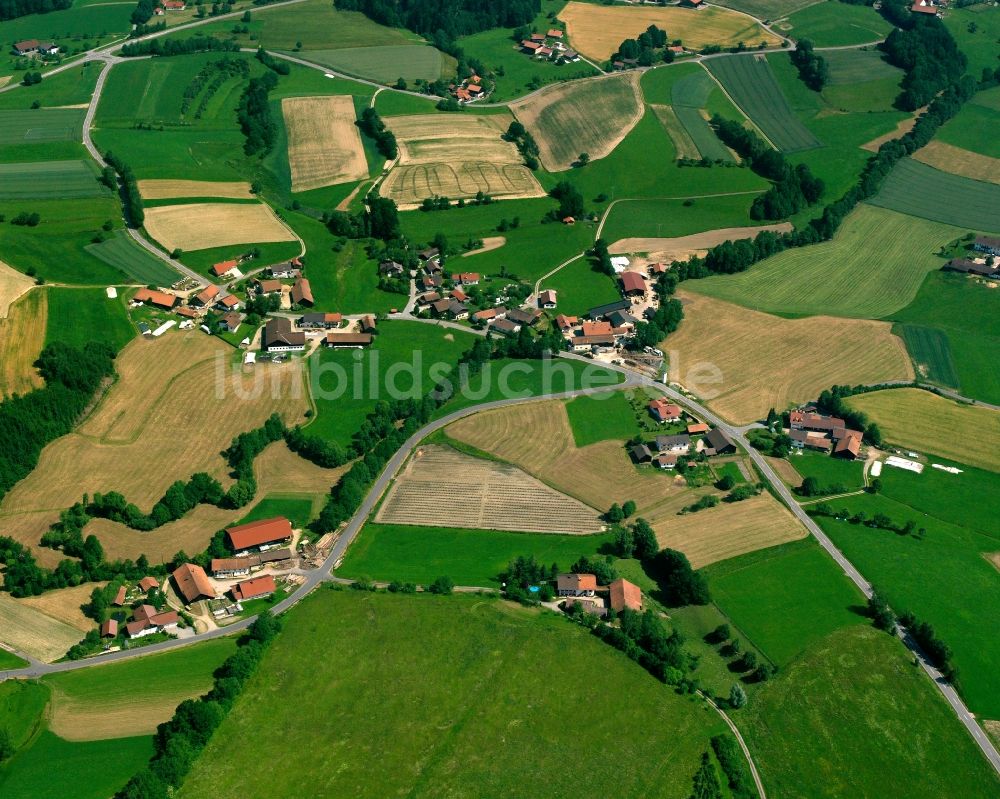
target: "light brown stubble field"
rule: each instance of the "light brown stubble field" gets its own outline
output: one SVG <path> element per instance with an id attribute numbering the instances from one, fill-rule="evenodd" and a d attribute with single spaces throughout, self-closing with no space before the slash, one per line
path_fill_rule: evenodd
<path id="1" fill-rule="evenodd" d="M 145 227 L 151 237 L 168 251 L 178 248 L 187 252 L 230 245 L 292 241 L 296 240 L 295 236 L 265 203 L 192 203 L 145 208 Z"/>
<path id="2" fill-rule="evenodd" d="M 162 199 L 212 197 L 239 199 L 253 199 L 250 184 L 244 181 L 226 182 L 187 180 L 175 179 L 145 179 L 137 182 L 140 193 L 143 199 Z"/>
<path id="3" fill-rule="evenodd" d="M 677 331 L 660 345 L 670 361 L 670 379 L 678 381 L 731 422 L 742 424 L 762 419 L 771 407 L 781 410 L 793 403 L 814 400 L 821 391 L 835 384 L 848 385 L 914 378 L 913 368 L 902 341 L 891 333 L 890 323 L 829 317 L 786 319 L 688 292 L 677 292 L 684 305 L 684 319 Z"/>
<path id="4" fill-rule="evenodd" d="M 701 49 L 707 45 L 716 44 L 724 47 L 744 42 L 749 48 L 763 42 L 770 46 L 780 45 L 780 38 L 764 29 L 759 23 L 747 16 L 719 7 L 707 6 L 700 9 L 672 6 L 668 7 L 648 6 L 602 6 L 580 2 L 569 2 L 558 15 L 566 24 L 570 45 L 582 54 L 599 61 L 606 61 L 617 49 L 623 40 L 636 37 L 651 25 L 666 31 L 670 40 L 680 39 L 688 49 Z"/>
<path id="5" fill-rule="evenodd" d="M 667 238 L 627 238 L 618 240 L 609 246 L 609 252 L 613 254 L 636 253 L 648 253 L 651 258 L 667 263 L 676 260 L 686 260 L 694 255 L 703 255 L 711 248 L 726 241 L 755 237 L 760 231 L 786 232 L 791 231 L 793 227 L 789 222 L 767 225 L 716 229 L 686 236 Z"/>
<path id="6" fill-rule="evenodd" d="M 368 167 L 359 131 L 355 124 L 356 113 L 352 96 L 327 96 L 283 98 L 281 104 L 288 135 L 288 157 L 291 173 L 293 192 L 299 192 L 341 183 L 357 181 L 368 177 Z"/>
<path id="7" fill-rule="evenodd" d="M 5 318 L 0 318 L 0 397 L 18 393 L 25 393 L 44 384 L 33 365 L 44 346 L 47 318 L 47 299 L 44 291 L 37 290 L 25 294 L 11 304 Z"/>
<path id="8" fill-rule="evenodd" d="M 53 618 L 35 609 L 21 603 L 6 593 L 0 593 L 0 640 L 12 647 L 16 650 L 44 662 L 51 662 L 63 656 L 69 648 L 81 640 L 84 636 L 79 629 L 67 623 Z"/>
<path id="9" fill-rule="evenodd" d="M 640 74 L 635 71 L 551 86 L 511 105 L 511 109 L 517 118 L 534 137 L 539 147 L 541 163 L 550 171 L 559 171 L 571 168 L 581 152 L 586 152 L 593 161 L 607 156 L 627 135 L 643 116 L 644 102 L 639 83 Z"/>
<path id="10" fill-rule="evenodd" d="M 1000 184 L 1000 159 L 994 158 L 957 147 L 940 141 L 934 140 L 913 154 L 914 159 L 943 171 L 981 181 Z"/>

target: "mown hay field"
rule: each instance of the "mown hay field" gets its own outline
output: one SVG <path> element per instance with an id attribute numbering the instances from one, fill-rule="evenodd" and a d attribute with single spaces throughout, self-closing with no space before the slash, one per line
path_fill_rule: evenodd
<path id="1" fill-rule="evenodd" d="M 342 475 L 349 470 L 350 464 L 335 468 L 324 468 L 316 465 L 292 452 L 282 441 L 270 444 L 257 458 L 254 465 L 256 478 L 261 489 L 258 494 L 326 494 Z"/>
<path id="2" fill-rule="evenodd" d="M 559 14 L 559 19 L 565 22 L 570 44 L 581 53 L 598 61 L 607 61 L 624 40 L 636 37 L 651 25 L 667 31 L 671 40 L 680 39 L 689 49 L 698 49 L 713 44 L 730 46 L 742 41 L 751 47 L 763 42 L 771 46 L 780 44 L 779 37 L 763 29 L 759 23 L 746 16 L 721 8 L 709 6 L 702 9 L 648 6 L 637 7 L 615 6 L 598 6 L 588 3 L 570 1 Z"/>
<path id="3" fill-rule="evenodd" d="M 784 95 L 766 58 L 758 55 L 733 55 L 706 61 L 705 65 L 740 109 L 749 117 L 771 143 L 781 151 L 790 153 L 817 148 L 823 145 L 794 113 Z"/>
<path id="4" fill-rule="evenodd" d="M 138 181 L 138 187 L 142 198 L 146 200 L 208 197 L 239 199 L 252 199 L 250 184 L 244 181 L 214 181 L 159 179 L 146 179 Z"/>
<path id="5" fill-rule="evenodd" d="M 884 181 L 878 194 L 869 203 L 925 219 L 991 233 L 1000 233 L 1000 185 L 950 174 L 908 158 L 900 161 Z"/>
<path id="6" fill-rule="evenodd" d="M 105 195 L 110 192 L 97 180 L 96 168 L 92 162 L 78 160 L 0 164 L 0 199 L 11 200 L 46 199 L 72 199 Z"/>
<path id="7" fill-rule="evenodd" d="M 14 269 L 0 260 L 0 318 L 7 317 L 10 305 L 29 290 L 35 283 L 32 278 Z"/>
<path id="8" fill-rule="evenodd" d="M 677 159 L 698 159 L 702 156 L 692 137 L 679 118 L 673 107 L 669 105 L 650 104 L 650 107 L 654 112 L 673 143 L 676 151 Z"/>
<path id="9" fill-rule="evenodd" d="M 686 260 L 695 254 L 704 254 L 707 250 L 724 242 L 754 237 L 762 231 L 787 232 L 793 228 L 790 223 L 785 222 L 769 225 L 716 229 L 686 236 L 668 238 L 648 237 L 634 237 L 617 240 L 609 246 L 609 253 L 648 253 L 651 258 L 669 263 L 674 260 Z"/>
<path id="10" fill-rule="evenodd" d="M 97 740 L 153 734 L 157 725 L 168 720 L 180 702 L 204 693 L 212 684 L 212 673 L 235 649 L 234 638 L 222 638 L 169 652 L 45 677 L 44 682 L 51 690 L 49 728 L 62 738 L 72 741 Z"/>
<path id="11" fill-rule="evenodd" d="M 706 119 L 709 97 L 718 86 L 703 68 L 698 71 L 683 77 L 676 81 L 671 88 L 671 101 L 678 120 L 693 141 L 701 157 L 711 160 L 734 161 L 734 155 L 718 138 Z M 678 157 L 682 156 L 678 150 Z"/>
<path id="12" fill-rule="evenodd" d="M 560 493 L 515 467 L 489 460 L 475 458 L 447 447 L 427 446 L 417 450 L 388 492 L 375 518 L 377 523 L 423 525 L 549 533 L 595 533 L 603 529 L 598 512 L 579 501 Z"/>
<path id="13" fill-rule="evenodd" d="M 165 287 L 171 285 L 178 279 L 179 275 L 163 261 L 137 244 L 125 230 L 116 230 L 112 236 L 99 243 L 86 244 L 84 250 L 104 262 L 118 269 L 129 278 L 144 285 L 156 285 Z"/>
<path id="14" fill-rule="evenodd" d="M 92 591 L 96 588 L 106 586 L 105 581 L 96 583 L 86 583 L 76 586 L 48 591 L 41 595 L 15 600 L 20 603 L 60 622 L 66 623 L 84 633 L 95 627 L 95 622 L 84 615 L 80 607 L 89 602 Z"/>
<path id="15" fill-rule="evenodd" d="M 639 121 L 644 113 L 643 99 L 639 85 L 639 73 L 632 72 L 548 87 L 527 98 L 511 104 L 511 109 L 517 118 L 534 137 L 539 147 L 541 163 L 551 172 L 570 169 L 582 151 L 588 153 L 592 161 L 608 156 Z"/>
<path id="16" fill-rule="evenodd" d="M 44 384 L 33 365 L 44 345 L 48 311 L 45 291 L 35 290 L 21 297 L 8 308 L 6 318 L 0 318 L 0 397 L 25 393 Z"/>
<path id="17" fill-rule="evenodd" d="M 282 98 L 281 105 L 288 137 L 288 158 L 291 172 L 292 190 L 298 192 L 363 179 L 368 176 L 368 167 L 359 131 L 355 124 L 356 116 L 353 97 L 338 95 L 331 96 Z"/>
<path id="18" fill-rule="evenodd" d="M 56 440 L 43 450 L 37 468 L 6 495 L 0 510 L 5 513 L 67 508 L 85 493 L 118 491 L 147 511 L 172 482 L 203 470 L 223 479 L 228 469 L 219 454 L 237 434 L 258 426 L 274 411 L 290 422 L 301 420 L 308 405 L 301 371 L 289 365 L 230 374 L 228 346 L 199 332 L 172 332 L 157 340 L 134 339 L 117 359 L 119 378 L 87 420 L 75 432 Z"/>
<path id="19" fill-rule="evenodd" d="M 913 301 L 927 273 L 941 268 L 945 260 L 936 254 L 952 240 L 964 234 L 962 229 L 905 215 L 894 211 L 861 204 L 846 218 L 832 240 L 811 246 L 791 249 L 758 263 L 742 273 L 712 277 L 688 284 L 693 291 L 766 312 L 788 314 L 828 314 L 848 317 L 881 318 L 900 310 Z"/>
<path id="20" fill-rule="evenodd" d="M 0 593 L 0 638 L 6 644 L 18 651 L 45 662 L 51 662 L 65 655 L 68 649 L 83 638 L 81 631 L 70 624 L 50 617 L 40 611 L 23 604 L 6 593 Z"/>
<path id="21" fill-rule="evenodd" d="M 938 140 L 934 140 L 912 155 L 915 160 L 942 171 L 980 181 L 996 184 L 1000 184 L 1000 159 L 969 151 Z"/>
<path id="22" fill-rule="evenodd" d="M 1000 471 L 1000 412 L 979 406 L 966 405 L 916 388 L 900 388 L 857 395 L 848 399 L 849 406 L 865 413 L 877 423 L 887 441 L 945 457 L 993 471 Z"/>
<path id="23" fill-rule="evenodd" d="M 913 369 L 902 341 L 892 334 L 889 323 L 819 316 L 802 319 L 784 319 L 703 296 L 677 292 L 684 305 L 685 318 L 677 332 L 661 344 L 670 362 L 670 376 L 708 403 L 717 413 L 738 424 L 763 419 L 769 408 L 783 409 L 792 403 L 814 400 L 821 391 L 835 384 L 873 383 L 895 379 L 913 379 Z"/>
<path id="24" fill-rule="evenodd" d="M 508 116 L 409 115 L 385 118 L 386 126 L 396 135 L 399 146 L 399 160 L 381 186 L 382 195 L 393 199 L 403 209 L 417 207 L 424 198 L 439 196 L 452 198 L 472 197 L 481 191 L 494 197 L 523 198 L 544 196 L 544 191 L 530 170 L 525 166 L 515 145 L 501 138 L 511 120 Z"/>
<path id="25" fill-rule="evenodd" d="M 692 564 L 696 568 L 750 552 L 805 537 L 808 531 L 771 494 L 765 493 L 737 503 L 723 503 L 713 508 L 683 515 L 660 515 L 647 520 L 653 525 L 659 545 L 684 552 Z"/>
<path id="26" fill-rule="evenodd" d="M 960 380 L 947 333 L 941 329 L 925 325 L 901 323 L 894 330 L 902 338 L 913 361 L 918 376 L 925 380 L 955 389 L 960 388 Z"/>
<path id="27" fill-rule="evenodd" d="M 564 403 L 558 400 L 517 405 L 477 414 L 454 423 L 446 429 L 448 435 L 457 441 L 471 445 L 517 466 L 551 486 L 595 508 L 604 509 L 630 499 L 636 501 L 639 514 L 667 500 L 679 499 L 687 495 L 682 479 L 679 484 L 671 476 L 646 470 L 639 470 L 631 463 L 622 441 L 608 440 L 577 448 Z"/>
<path id="28" fill-rule="evenodd" d="M 277 217 L 268 205 L 261 203 L 194 203 L 153 207 L 145 209 L 145 227 L 149 234 L 168 251 L 178 248 L 186 252 L 238 244 L 293 241 L 297 237 Z"/>
<path id="29" fill-rule="evenodd" d="M 431 46 L 414 43 L 401 45 L 383 45 L 334 49 L 311 49 L 296 55 L 347 74 L 384 83 L 393 83 L 401 77 L 410 82 L 421 79 L 431 82 L 439 79 L 446 73 L 454 74 L 454 61 L 448 56 Z"/>

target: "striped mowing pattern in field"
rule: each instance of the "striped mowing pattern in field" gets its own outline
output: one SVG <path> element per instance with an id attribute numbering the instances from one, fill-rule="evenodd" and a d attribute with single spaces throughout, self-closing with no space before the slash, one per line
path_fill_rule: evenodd
<path id="1" fill-rule="evenodd" d="M 716 85 L 709 75 L 702 70 L 677 81 L 672 87 L 671 96 L 675 115 L 702 157 L 711 160 L 721 160 L 732 161 L 732 155 L 715 134 L 702 112 L 706 105 L 709 96 Z"/>
<path id="2" fill-rule="evenodd" d="M 702 156 L 694 141 L 680 121 L 675 109 L 668 105 L 653 105 L 649 106 L 654 112 L 673 143 L 678 158 L 696 159 Z"/>
<path id="3" fill-rule="evenodd" d="M 104 195 L 109 191 L 97 180 L 95 167 L 89 162 L 78 160 L 0 164 L 0 199 L 20 200 L 25 199 L 71 199 Z"/>
<path id="4" fill-rule="evenodd" d="M 28 110 L 0 110 L 0 145 L 7 145 L 37 142 L 66 141 L 75 141 L 81 136 L 82 124 L 86 111 L 82 109 L 30 109 Z"/>
<path id="5" fill-rule="evenodd" d="M 902 337 L 917 373 L 924 379 L 952 388 L 959 388 L 959 380 L 952 356 L 950 345 L 947 335 L 940 329 L 914 324 L 900 324 L 897 333 Z"/>
<path id="6" fill-rule="evenodd" d="M 785 98 L 765 57 L 754 55 L 732 55 L 707 61 L 705 65 L 719 81 L 736 104 L 758 127 L 776 148 L 784 152 L 796 152 L 824 146 L 802 123 L 794 113 Z"/>
<path id="7" fill-rule="evenodd" d="M 168 286 L 177 280 L 179 275 L 161 260 L 145 250 L 133 241 L 124 230 L 117 230 L 112 237 L 100 243 L 88 245 L 83 249 L 108 264 L 120 270 L 127 276 L 144 285 L 153 285 Z"/>
<path id="8" fill-rule="evenodd" d="M 905 159 L 899 162 L 883 183 L 881 190 L 870 203 L 918 217 L 981 231 L 995 233 L 1000 232 L 1000 186 L 946 173 L 911 159 Z"/>
<path id="9" fill-rule="evenodd" d="M 829 85 L 841 85 L 868 82 L 884 78 L 901 78 L 902 71 L 886 62 L 880 51 L 873 49 L 827 50 L 822 54 L 827 63 L 829 71 Z"/>
<path id="10" fill-rule="evenodd" d="M 940 268 L 945 262 L 936 255 L 942 246 L 963 234 L 963 230 L 862 204 L 846 218 L 832 240 L 807 247 L 790 249 L 759 263 L 742 273 L 689 282 L 690 290 L 770 313 L 795 314 L 827 314 L 846 317 L 883 318 L 905 307 L 916 295 L 927 273 Z"/>
<path id="11" fill-rule="evenodd" d="M 553 489 L 514 466 L 475 458 L 446 447 L 428 446 L 417 451 L 399 480 L 394 484 L 375 519 L 380 523 L 583 534 L 601 531 L 602 525 L 594 509 Z"/>

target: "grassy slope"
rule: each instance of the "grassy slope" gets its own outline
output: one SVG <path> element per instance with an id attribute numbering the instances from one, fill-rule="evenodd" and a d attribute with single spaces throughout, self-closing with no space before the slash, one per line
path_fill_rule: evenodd
<path id="1" fill-rule="evenodd" d="M 678 697 L 625 658 L 560 618 L 472 597 L 393 596 L 322 591 L 308 598 L 288 617 L 287 626 L 178 793 L 179 799 L 194 799 L 238 791 L 249 799 L 279 795 L 344 796 L 382 796 L 411 793 L 420 796 L 517 795 L 578 796 L 579 764 L 598 762 L 614 746 L 616 769 L 588 769 L 588 789 L 598 794 L 687 797 L 691 778 L 709 736 L 722 728 L 719 720 L 695 700 Z M 566 747 L 565 712 L 577 702 L 586 685 L 588 717 L 598 722 Z M 267 777 L 246 783 L 246 768 L 269 754 L 273 735 L 283 740 L 283 756 L 269 765 Z M 621 748 L 622 726 L 643 731 Z M 268 718 L 271 735 L 246 734 Z M 560 678 L 554 681 L 544 664 L 560 662 Z M 305 706 L 286 699 L 305 692 L 311 697 Z M 331 744 L 317 748 L 310 743 L 319 738 Z"/>
<path id="2" fill-rule="evenodd" d="M 997 42 L 1000 37 L 1000 11 L 988 4 L 984 3 L 965 8 L 952 7 L 943 18 L 943 22 L 957 42 L 959 48 L 969 59 L 967 73 L 979 78 L 984 68 L 997 69 Z M 970 30 L 970 26 L 974 26 L 974 30 Z"/>
<path id="3" fill-rule="evenodd" d="M 347 443 L 379 399 L 393 398 L 385 371 L 395 364 L 413 364 L 419 378 L 416 385 L 410 372 L 403 372 L 393 382 L 407 396 L 421 397 L 433 388 L 428 374 L 433 364 L 455 364 L 459 356 L 471 345 L 471 335 L 416 322 L 389 321 L 382 324 L 372 349 L 364 352 L 362 360 L 357 361 L 359 350 L 322 350 L 311 359 L 312 390 L 317 406 L 317 416 L 307 429 L 310 433 Z"/>
<path id="4" fill-rule="evenodd" d="M 397 580 L 428 584 L 441 575 L 448 575 L 458 584 L 498 588 L 498 575 L 517 556 L 531 554 L 545 564 L 557 563 L 566 570 L 582 555 L 593 556 L 612 543 L 609 535 L 578 536 L 369 523 L 347 554 L 338 576 L 392 581 Z"/>
<path id="5" fill-rule="evenodd" d="M 292 522 L 293 528 L 303 528 L 312 518 L 313 499 L 306 497 L 276 496 L 268 495 L 261 500 L 250 512 L 240 520 L 240 524 L 281 516 L 288 518 Z"/>
<path id="6" fill-rule="evenodd" d="M 581 258 L 563 268 L 554 275 L 542 282 L 542 289 L 552 289 L 558 292 L 557 312 L 582 317 L 591 307 L 616 301 L 620 298 L 620 293 L 614 280 L 604 274 L 594 270 L 591 258 Z"/>
<path id="7" fill-rule="evenodd" d="M 100 69 L 96 62 L 88 62 L 77 68 L 67 70 L 54 76 L 46 78 L 40 83 L 0 94 L 0 109 L 30 108 L 34 102 L 38 102 L 43 108 L 89 103 L 94 90 Z"/>
<path id="8" fill-rule="evenodd" d="M 912 302 L 889 317 L 903 327 L 915 325 L 939 331 L 946 337 L 948 353 L 958 378 L 959 388 L 964 395 L 994 403 L 1000 403 L 1000 374 L 995 367 L 995 354 L 1000 344 L 1000 337 L 992 324 L 1000 308 L 1000 294 L 961 275 L 936 272 L 927 276 Z"/>
<path id="9" fill-rule="evenodd" d="M 40 727 L 49 697 L 48 688 L 34 681 L 18 680 L 8 680 L 0 684 L 0 728 L 6 731 L 15 750 L 26 744 Z"/>
<path id="10" fill-rule="evenodd" d="M 991 132 L 996 124 L 1000 107 L 1000 87 L 996 87 L 979 94 L 963 106 L 957 115 L 940 128 L 936 137 L 942 141 L 965 149 L 995 158 L 1000 158 L 1000 140 Z"/>
<path id="11" fill-rule="evenodd" d="M 875 11 L 868 5 L 847 5 L 835 0 L 829 0 L 808 7 L 789 16 L 787 22 L 792 26 L 787 34 L 797 39 L 810 39 L 815 47 L 841 46 L 873 42 L 884 38 L 891 30 L 891 26 Z"/>
<path id="12" fill-rule="evenodd" d="M 675 199 L 665 200 L 640 200 L 618 203 L 610 213 L 601 236 L 609 242 L 628 237 L 678 237 L 720 228 L 742 227 L 754 224 L 749 215 L 749 209 L 755 194 L 740 195 L 688 200 Z M 723 175 L 727 174 L 738 175 L 747 170 L 725 167 L 712 167 L 709 171 L 718 171 Z M 698 167 L 688 171 L 701 171 Z"/>
<path id="13" fill-rule="evenodd" d="M 687 284 L 695 291 L 766 312 L 801 315 L 828 315 L 868 318 L 878 318 L 897 312 L 912 301 L 927 273 L 939 267 L 945 262 L 935 253 L 963 232 L 959 229 L 862 204 L 847 218 L 831 241 L 808 247 L 789 250 L 757 264 L 743 273 L 705 279 Z"/>
<path id="14" fill-rule="evenodd" d="M 807 452 L 801 455 L 791 457 L 790 461 L 803 478 L 812 476 L 816 478 L 822 488 L 827 490 L 835 486 L 840 486 L 847 490 L 855 490 L 861 488 L 863 484 L 863 463 L 859 461 L 847 461 L 831 457 L 821 453 Z"/>
<path id="15" fill-rule="evenodd" d="M 121 297 L 115 300 L 108 299 L 103 289 L 81 289 L 46 287 L 48 310 L 46 337 L 46 344 L 59 341 L 78 347 L 90 341 L 104 341 L 119 350 L 137 333 L 129 320 Z"/>

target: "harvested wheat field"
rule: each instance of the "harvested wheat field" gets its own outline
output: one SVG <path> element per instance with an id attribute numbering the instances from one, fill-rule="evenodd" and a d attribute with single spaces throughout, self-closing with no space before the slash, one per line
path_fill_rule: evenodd
<path id="1" fill-rule="evenodd" d="M 545 192 L 525 165 L 515 145 L 501 138 L 511 120 L 507 115 L 474 116 L 448 115 L 444 116 L 412 115 L 385 118 L 385 123 L 396 137 L 399 148 L 399 160 L 381 186 L 380 194 L 393 199 L 402 208 L 415 208 L 425 198 L 439 196 L 454 198 L 475 196 L 479 191 L 501 198 L 523 198 L 544 196 Z"/>
<path id="2" fill-rule="evenodd" d="M 167 252 L 177 248 L 187 252 L 230 245 L 290 241 L 296 241 L 294 233 L 282 223 L 268 205 L 261 203 L 193 203 L 145 208 L 145 229 Z"/>
<path id="3" fill-rule="evenodd" d="M 721 503 L 715 507 L 693 513 L 648 519 L 654 528 L 659 545 L 685 552 L 695 569 L 749 552 L 805 537 L 808 531 L 771 495 L 765 492 L 758 496 L 736 503 Z"/>
<path id="4" fill-rule="evenodd" d="M 37 545 L 41 537 L 59 518 L 59 514 L 62 509 L 47 509 L 49 510 L 11 514 L 0 514 L 0 535 L 8 536 L 28 547 L 33 548 L 33 554 L 39 565 L 45 568 L 54 569 L 65 556 L 59 551 Z"/>
<path id="5" fill-rule="evenodd" d="M 788 460 L 784 458 L 765 456 L 765 459 L 779 477 L 790 486 L 795 487 L 799 486 L 802 482 L 802 476 Z"/>
<path id="6" fill-rule="evenodd" d="M 86 583 L 76 586 L 48 591 L 39 596 L 24 598 L 16 601 L 58 621 L 64 622 L 85 633 L 95 627 L 95 622 L 84 615 L 80 606 L 89 603 L 91 594 L 94 588 L 106 586 L 106 582 Z"/>
<path id="7" fill-rule="evenodd" d="M 65 655 L 68 649 L 83 638 L 81 631 L 72 625 L 55 619 L 14 599 L 5 593 L 0 593 L 0 640 L 18 651 L 36 659 L 46 662 L 51 662 Z"/>
<path id="8" fill-rule="evenodd" d="M 47 319 L 47 299 L 44 291 L 34 291 L 22 296 L 6 310 L 6 318 L 0 318 L 0 397 L 27 392 L 44 384 L 33 365 L 44 346 Z"/>
<path id="9" fill-rule="evenodd" d="M 674 6 L 667 7 L 647 6 L 638 7 L 618 6 L 599 6 L 589 3 L 570 1 L 559 14 L 559 18 L 566 23 L 569 42 L 579 52 L 598 61 L 607 61 L 625 39 L 636 37 L 652 24 L 667 32 L 670 40 L 680 39 L 688 49 L 698 49 L 714 44 L 726 47 L 743 42 L 750 48 L 763 42 L 770 46 L 778 46 L 781 42 L 779 37 L 767 31 L 757 22 L 748 16 L 716 6 L 709 6 L 699 9 Z"/>
<path id="10" fill-rule="evenodd" d="M 913 368 L 902 341 L 891 333 L 890 323 L 819 316 L 800 319 L 786 319 L 686 292 L 676 294 L 684 304 L 684 320 L 677 331 L 661 344 L 670 362 L 670 380 L 679 382 L 730 421 L 741 425 L 763 418 L 771 407 L 782 410 L 792 403 L 814 400 L 822 390 L 835 384 L 848 385 L 914 378 Z"/>
<path id="11" fill-rule="evenodd" d="M 279 441 L 269 445 L 258 457 L 255 462 L 255 472 L 259 485 L 267 490 L 258 492 L 259 497 L 266 493 L 326 494 L 342 475 L 350 469 L 354 461 L 337 468 L 322 468 L 303 458 L 288 449 L 284 442 Z"/>
<path id="12" fill-rule="evenodd" d="M 994 158 L 967 150 L 939 141 L 934 140 L 913 154 L 914 159 L 943 171 L 981 181 L 1000 184 L 1000 159 Z"/>
<path id="13" fill-rule="evenodd" d="M 638 512 L 642 513 L 666 501 L 676 501 L 681 505 L 694 501 L 681 480 L 679 484 L 671 476 L 635 468 L 625 451 L 624 442 L 604 441 L 581 448 L 576 447 L 564 403 L 558 400 L 517 405 L 477 414 L 453 423 L 447 429 L 448 435 L 512 463 L 551 486 L 595 508 L 604 509 L 630 499 L 637 503 Z"/>
<path id="14" fill-rule="evenodd" d="M 451 448 L 431 445 L 419 448 L 390 488 L 376 516 L 378 523 L 423 525 L 549 533 L 589 534 L 601 531 L 604 527 L 596 510 L 555 490 L 513 466 L 466 455 Z"/>
<path id="15" fill-rule="evenodd" d="M 172 482 L 203 470 L 227 482 L 227 466 L 219 454 L 237 434 L 261 425 L 270 414 L 277 411 L 289 422 L 299 421 L 308 407 L 302 371 L 291 364 L 262 369 L 260 364 L 249 374 L 230 370 L 229 347 L 197 332 L 173 333 L 152 341 L 134 340 L 124 349 L 118 363 L 121 376 L 79 431 L 56 440 L 43 450 L 37 468 L 9 492 L 0 506 L 0 513 L 66 508 L 86 493 L 118 491 L 147 511 Z M 207 346 L 219 348 L 220 356 L 193 362 L 187 353 L 201 351 Z M 202 339 L 191 351 L 184 346 L 192 339 Z"/>
<path id="16" fill-rule="evenodd" d="M 33 279 L 0 261 L 0 318 L 8 317 L 8 310 L 11 304 L 29 290 L 36 283 Z"/>
<path id="17" fill-rule="evenodd" d="M 857 395 L 846 400 L 850 406 L 867 414 L 879 427 L 885 440 L 894 444 L 913 448 L 989 470 L 1000 472 L 1000 412 L 979 406 L 963 404 L 917 388 L 900 388 Z"/>
<path id="18" fill-rule="evenodd" d="M 238 199 L 253 199 L 250 184 L 244 181 L 224 182 L 165 179 L 144 179 L 137 182 L 141 196 L 145 200 L 212 197 Z"/>
<path id="19" fill-rule="evenodd" d="M 368 177 L 368 167 L 359 131 L 355 124 L 356 113 L 352 96 L 284 97 L 280 103 L 288 135 L 288 154 L 293 192 L 299 192 L 346 182 L 358 181 Z"/>
<path id="20" fill-rule="evenodd" d="M 510 106 L 516 117 L 535 138 L 540 150 L 540 160 L 548 171 L 559 171 L 571 168 L 581 152 L 587 152 L 592 161 L 605 157 L 624 139 L 641 118 L 644 111 L 638 71 L 550 86 Z M 592 10 L 600 7 L 588 5 Z"/>
<path id="21" fill-rule="evenodd" d="M 686 260 L 694 255 L 703 255 L 711 248 L 726 241 L 753 238 L 762 231 L 787 232 L 793 229 L 791 223 L 784 222 L 779 224 L 717 229 L 680 237 L 668 238 L 627 238 L 618 240 L 609 246 L 609 252 L 616 254 L 648 253 L 650 259 L 668 263 L 677 260 Z"/>

